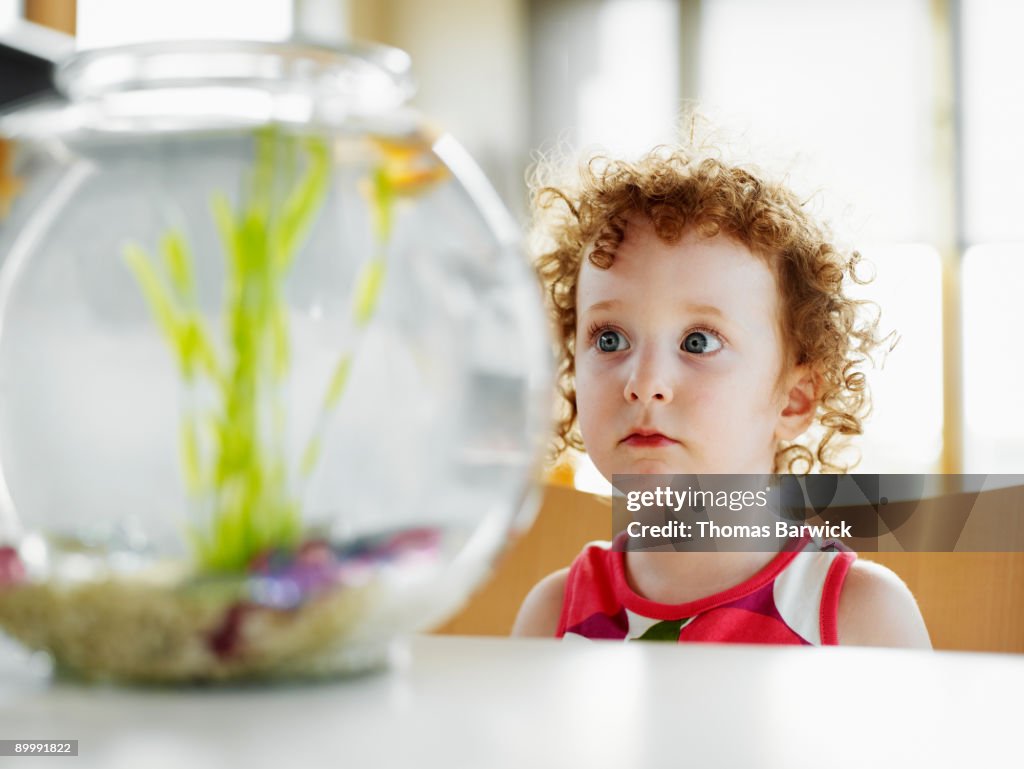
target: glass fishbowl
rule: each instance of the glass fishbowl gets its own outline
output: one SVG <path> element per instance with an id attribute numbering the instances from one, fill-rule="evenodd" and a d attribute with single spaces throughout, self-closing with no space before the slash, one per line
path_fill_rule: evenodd
<path id="1" fill-rule="evenodd" d="M 511 529 L 532 514 L 534 482 L 551 412 L 550 344 L 538 286 L 521 249 L 517 228 L 478 168 L 452 137 L 439 133 L 406 105 L 412 89 L 406 54 L 377 45 L 330 49 L 291 44 L 191 42 L 123 47 L 79 53 L 55 69 L 61 99 L 30 104 L 1 117 L 0 264 L 0 629 L 29 647 L 50 652 L 60 670 L 101 679 L 162 682 L 289 677 L 351 672 L 383 665 L 393 640 L 448 616 L 483 578 Z"/>

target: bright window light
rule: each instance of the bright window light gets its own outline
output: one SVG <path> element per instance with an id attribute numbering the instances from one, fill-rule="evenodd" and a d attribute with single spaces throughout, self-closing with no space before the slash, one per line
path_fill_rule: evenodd
<path id="1" fill-rule="evenodd" d="M 932 232 L 936 189 L 931 173 L 934 154 L 933 114 L 931 105 L 933 62 L 928 0 L 772 0 L 716 0 L 702 4 L 701 39 L 698 73 L 700 102 L 719 121 L 750 133 L 744 140 L 760 163 L 774 162 L 791 171 L 792 184 L 801 192 L 824 190 L 827 216 L 878 242 L 927 242 Z"/>
<path id="2" fill-rule="evenodd" d="M 175 0 L 171 2 L 140 2 L 136 0 L 77 0 L 77 44 L 80 49 L 162 40 L 195 39 L 259 40 L 273 41 L 286 39 L 291 35 L 293 23 L 293 0 Z"/>
<path id="3" fill-rule="evenodd" d="M 875 279 L 864 286 L 850 284 L 849 293 L 855 298 L 873 301 L 881 311 L 879 330 L 883 335 L 895 330 L 899 339 L 892 352 L 876 361 L 880 368 L 865 368 L 872 397 L 873 410 L 865 424 L 864 435 L 856 441 L 863 460 L 853 471 L 860 473 L 928 473 L 937 471 L 943 446 L 942 294 L 940 256 L 934 248 L 924 245 L 870 246 L 861 251 L 875 274 Z M 860 271 L 869 276 L 871 269 L 866 268 Z"/>
<path id="4" fill-rule="evenodd" d="M 964 60 L 962 88 L 964 141 L 964 196 L 968 242 L 975 243 L 1024 239 L 1024 224 L 1020 212 L 1021 199 L 1020 180 L 1024 174 L 1024 80 L 1020 77 L 1024 69 L 1024 48 L 1021 44 L 1020 32 L 1024 25 L 1024 3 L 1001 0 L 972 0 L 962 3 L 963 56 Z"/>
<path id="5" fill-rule="evenodd" d="M 673 0 L 604 0 L 598 13 L 596 38 L 589 47 L 598 57 L 597 71 L 581 83 L 577 91 L 578 129 L 577 141 L 580 147 L 598 146 L 616 154 L 637 155 L 674 138 L 679 106 L 678 6 Z M 642 41 L 644 43 L 627 45 L 623 41 Z"/>
<path id="6" fill-rule="evenodd" d="M 17 20 L 22 16 L 22 3 L 18 0 L 0 0 L 0 29 Z"/>
<path id="7" fill-rule="evenodd" d="M 587 454 L 574 456 L 575 465 L 574 470 L 574 485 L 576 489 L 585 492 L 607 496 L 612 496 L 612 484 L 601 474 Z"/>
<path id="8" fill-rule="evenodd" d="M 1024 359 L 1020 353 L 1019 335 L 1024 326 L 1024 304 L 1021 300 L 1021 288 L 1024 284 L 1024 246 L 987 245 L 969 249 L 965 256 L 963 271 L 963 328 L 965 423 L 965 472 L 984 474 L 1006 473 L 1015 474 L 1024 473 L 1024 410 L 1021 406 Z"/>

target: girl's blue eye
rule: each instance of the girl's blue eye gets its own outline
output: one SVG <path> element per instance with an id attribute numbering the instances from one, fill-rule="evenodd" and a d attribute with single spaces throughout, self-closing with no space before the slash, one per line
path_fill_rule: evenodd
<path id="1" fill-rule="evenodd" d="M 693 331 L 686 336 L 683 342 L 682 347 L 686 352 L 698 355 L 710 353 L 721 349 L 722 345 L 720 340 L 712 334 L 700 331 Z"/>
<path id="2" fill-rule="evenodd" d="M 623 350 L 628 348 L 625 338 L 618 332 L 611 330 L 605 330 L 599 336 L 597 342 L 598 349 L 604 352 L 614 352 Z"/>

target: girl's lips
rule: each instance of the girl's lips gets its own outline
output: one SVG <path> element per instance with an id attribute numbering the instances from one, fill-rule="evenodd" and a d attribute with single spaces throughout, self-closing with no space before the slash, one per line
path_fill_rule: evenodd
<path id="1" fill-rule="evenodd" d="M 624 444 L 637 447 L 657 447 L 673 445 L 678 442 L 661 434 L 642 435 L 635 433 L 630 435 L 622 441 Z"/>

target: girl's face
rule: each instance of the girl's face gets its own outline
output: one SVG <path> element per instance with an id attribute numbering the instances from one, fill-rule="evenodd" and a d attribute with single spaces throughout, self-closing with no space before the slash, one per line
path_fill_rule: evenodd
<path id="1" fill-rule="evenodd" d="M 797 366 L 783 373 L 784 357 L 779 325 L 780 303 L 774 275 L 764 261 L 727 236 L 704 238 L 691 229 L 673 246 L 660 241 L 646 217 L 631 217 L 611 267 L 603 271 L 584 258 L 577 287 L 576 382 L 579 424 L 587 451 L 605 478 L 618 473 L 712 474 L 771 473 L 778 440 L 796 438 L 812 421 L 814 408 L 812 380 Z"/>

